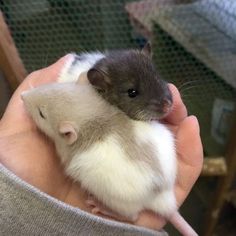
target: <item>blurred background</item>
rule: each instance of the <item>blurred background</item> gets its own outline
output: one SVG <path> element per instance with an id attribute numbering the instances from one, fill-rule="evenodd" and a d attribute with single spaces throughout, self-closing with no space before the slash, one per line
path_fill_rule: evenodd
<path id="1" fill-rule="evenodd" d="M 236 103 L 236 0 L 145 0 L 141 1 L 123 0 L 0 0 L 0 7 L 2 14 L 0 21 L 0 114 L 1 116 L 12 93 L 22 79 L 29 73 L 52 63 L 62 56 L 70 52 L 75 52 L 127 48 L 141 48 L 148 40 L 152 42 L 153 52 L 153 59 L 163 79 L 175 84 L 179 89 L 190 114 L 196 115 L 200 123 L 205 159 L 202 174 L 188 198 L 180 210 L 183 215 L 201 235 L 236 235 L 236 183 L 235 179 L 236 159 L 236 121 L 235 117 Z M 171 235 L 179 235 L 171 227 L 166 226 Z"/>

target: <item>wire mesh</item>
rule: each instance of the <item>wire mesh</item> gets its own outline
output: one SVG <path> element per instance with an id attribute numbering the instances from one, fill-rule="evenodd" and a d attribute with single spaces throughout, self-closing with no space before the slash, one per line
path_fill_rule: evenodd
<path id="1" fill-rule="evenodd" d="M 235 92 L 236 82 L 236 3 L 232 0 L 206 0 L 200 1 L 182 0 L 155 0 L 137 1 L 115 0 L 25 0 L 19 1 L 13 0 L 0 1 L 0 6 L 25 66 L 29 72 L 48 65 L 66 53 L 74 51 L 76 52 L 124 48 L 141 48 L 147 40 L 151 40 L 153 46 L 154 60 L 161 75 L 166 80 L 175 84 L 180 90 L 189 112 L 197 116 L 200 122 L 202 138 L 206 155 L 222 155 L 224 152 L 236 99 Z"/>

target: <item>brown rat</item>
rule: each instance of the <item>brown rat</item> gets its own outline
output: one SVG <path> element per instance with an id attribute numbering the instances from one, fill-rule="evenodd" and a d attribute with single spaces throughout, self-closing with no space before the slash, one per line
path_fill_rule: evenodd
<path id="1" fill-rule="evenodd" d="M 151 59 L 152 52 L 150 44 L 148 42 L 142 50 L 115 50 L 104 53 L 99 52 L 85 53 L 76 56 L 66 65 L 59 78 L 59 82 L 65 82 L 74 81 L 84 72 L 88 73 L 88 78 L 90 82 L 105 100 L 111 104 L 116 106 L 124 112 L 131 118 L 137 120 L 154 120 L 162 118 L 167 115 L 171 108 L 172 104 L 172 96 L 167 84 L 167 82 L 161 79 L 156 68 Z"/>
<path id="2" fill-rule="evenodd" d="M 127 52 L 116 52 L 101 58 L 90 64 L 91 68 L 86 72 L 81 74 L 78 82 L 58 83 L 39 87 L 23 93 L 22 97 L 28 111 L 40 129 L 54 140 L 59 155 L 65 166 L 65 172 L 75 180 L 80 182 L 82 186 L 113 211 L 131 220 L 135 220 L 139 212 L 144 209 L 149 209 L 160 214 L 171 221 L 184 235 L 197 235 L 185 221 L 178 225 L 183 220 L 177 212 L 176 200 L 174 194 L 174 187 L 176 172 L 176 155 L 173 135 L 165 126 L 157 121 L 149 122 L 164 116 L 170 109 L 172 100 L 166 82 L 160 80 L 155 71 L 149 57 L 143 52 L 137 52 L 132 50 Z M 62 76 L 65 82 L 66 74 L 70 82 L 78 78 L 74 69 L 67 65 L 67 69 L 63 71 Z M 145 74 L 141 74 L 140 70 L 128 73 L 128 70 L 133 69 L 138 62 L 146 68 Z M 76 63 L 70 62 L 72 66 L 79 67 L 82 61 L 78 59 Z M 87 73 L 88 81 L 83 80 Z M 124 75 L 118 70 L 125 70 Z M 127 66 L 128 61 L 132 66 Z M 146 87 L 144 91 L 142 86 Z"/>
<path id="3" fill-rule="evenodd" d="M 156 69 L 151 60 L 150 55 L 144 50 L 141 51 L 137 50 L 125 50 L 121 51 L 116 51 L 108 53 L 105 57 L 98 61 L 88 72 L 88 78 L 90 82 L 99 92 L 105 100 L 118 107 L 133 119 L 140 120 L 144 120 L 159 119 L 166 115 L 171 107 L 172 103 L 172 98 L 171 93 L 166 82 L 160 78 Z"/>

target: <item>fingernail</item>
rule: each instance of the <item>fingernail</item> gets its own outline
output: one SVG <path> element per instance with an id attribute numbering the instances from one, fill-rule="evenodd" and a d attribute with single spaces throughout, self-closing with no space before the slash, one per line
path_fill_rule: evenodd
<path id="1" fill-rule="evenodd" d="M 72 52 L 70 53 L 68 53 L 65 57 L 66 60 L 70 60 L 70 59 L 75 57 L 76 55 L 76 53 Z"/>

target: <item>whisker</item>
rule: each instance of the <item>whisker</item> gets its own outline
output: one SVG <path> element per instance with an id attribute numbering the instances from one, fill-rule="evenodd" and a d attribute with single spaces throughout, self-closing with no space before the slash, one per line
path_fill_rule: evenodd
<path id="1" fill-rule="evenodd" d="M 187 85 L 197 82 L 197 83 L 201 82 L 198 80 L 191 80 L 193 81 L 188 81 L 184 83 L 181 85 L 180 86 L 179 88 L 178 86 L 178 90 L 180 90 Z"/>
<path id="2" fill-rule="evenodd" d="M 188 96 L 182 96 L 181 98 L 184 104 L 188 104 L 189 102 L 192 103 L 197 100 L 198 100 L 199 97 L 197 95 L 193 96 L 195 95 L 190 95 Z"/>
<path id="3" fill-rule="evenodd" d="M 145 118 L 145 115 L 143 111 L 142 111 L 140 112 L 139 113 L 139 114 L 142 120 L 143 119 Z"/>
<path id="4" fill-rule="evenodd" d="M 182 90 L 180 90 L 181 95 L 182 93 L 194 88 L 195 88 L 199 87 L 197 85 L 195 86 L 191 86 L 186 88 Z"/>
<path id="5" fill-rule="evenodd" d="M 138 117 L 142 120 L 144 120 L 146 117 L 146 115 L 144 111 L 139 111 L 136 113 Z"/>
<path id="6" fill-rule="evenodd" d="M 200 97 L 196 94 L 188 94 L 186 95 L 187 94 L 181 96 L 182 100 L 184 98 L 188 98 L 191 97 L 189 98 L 194 97 Z"/>

